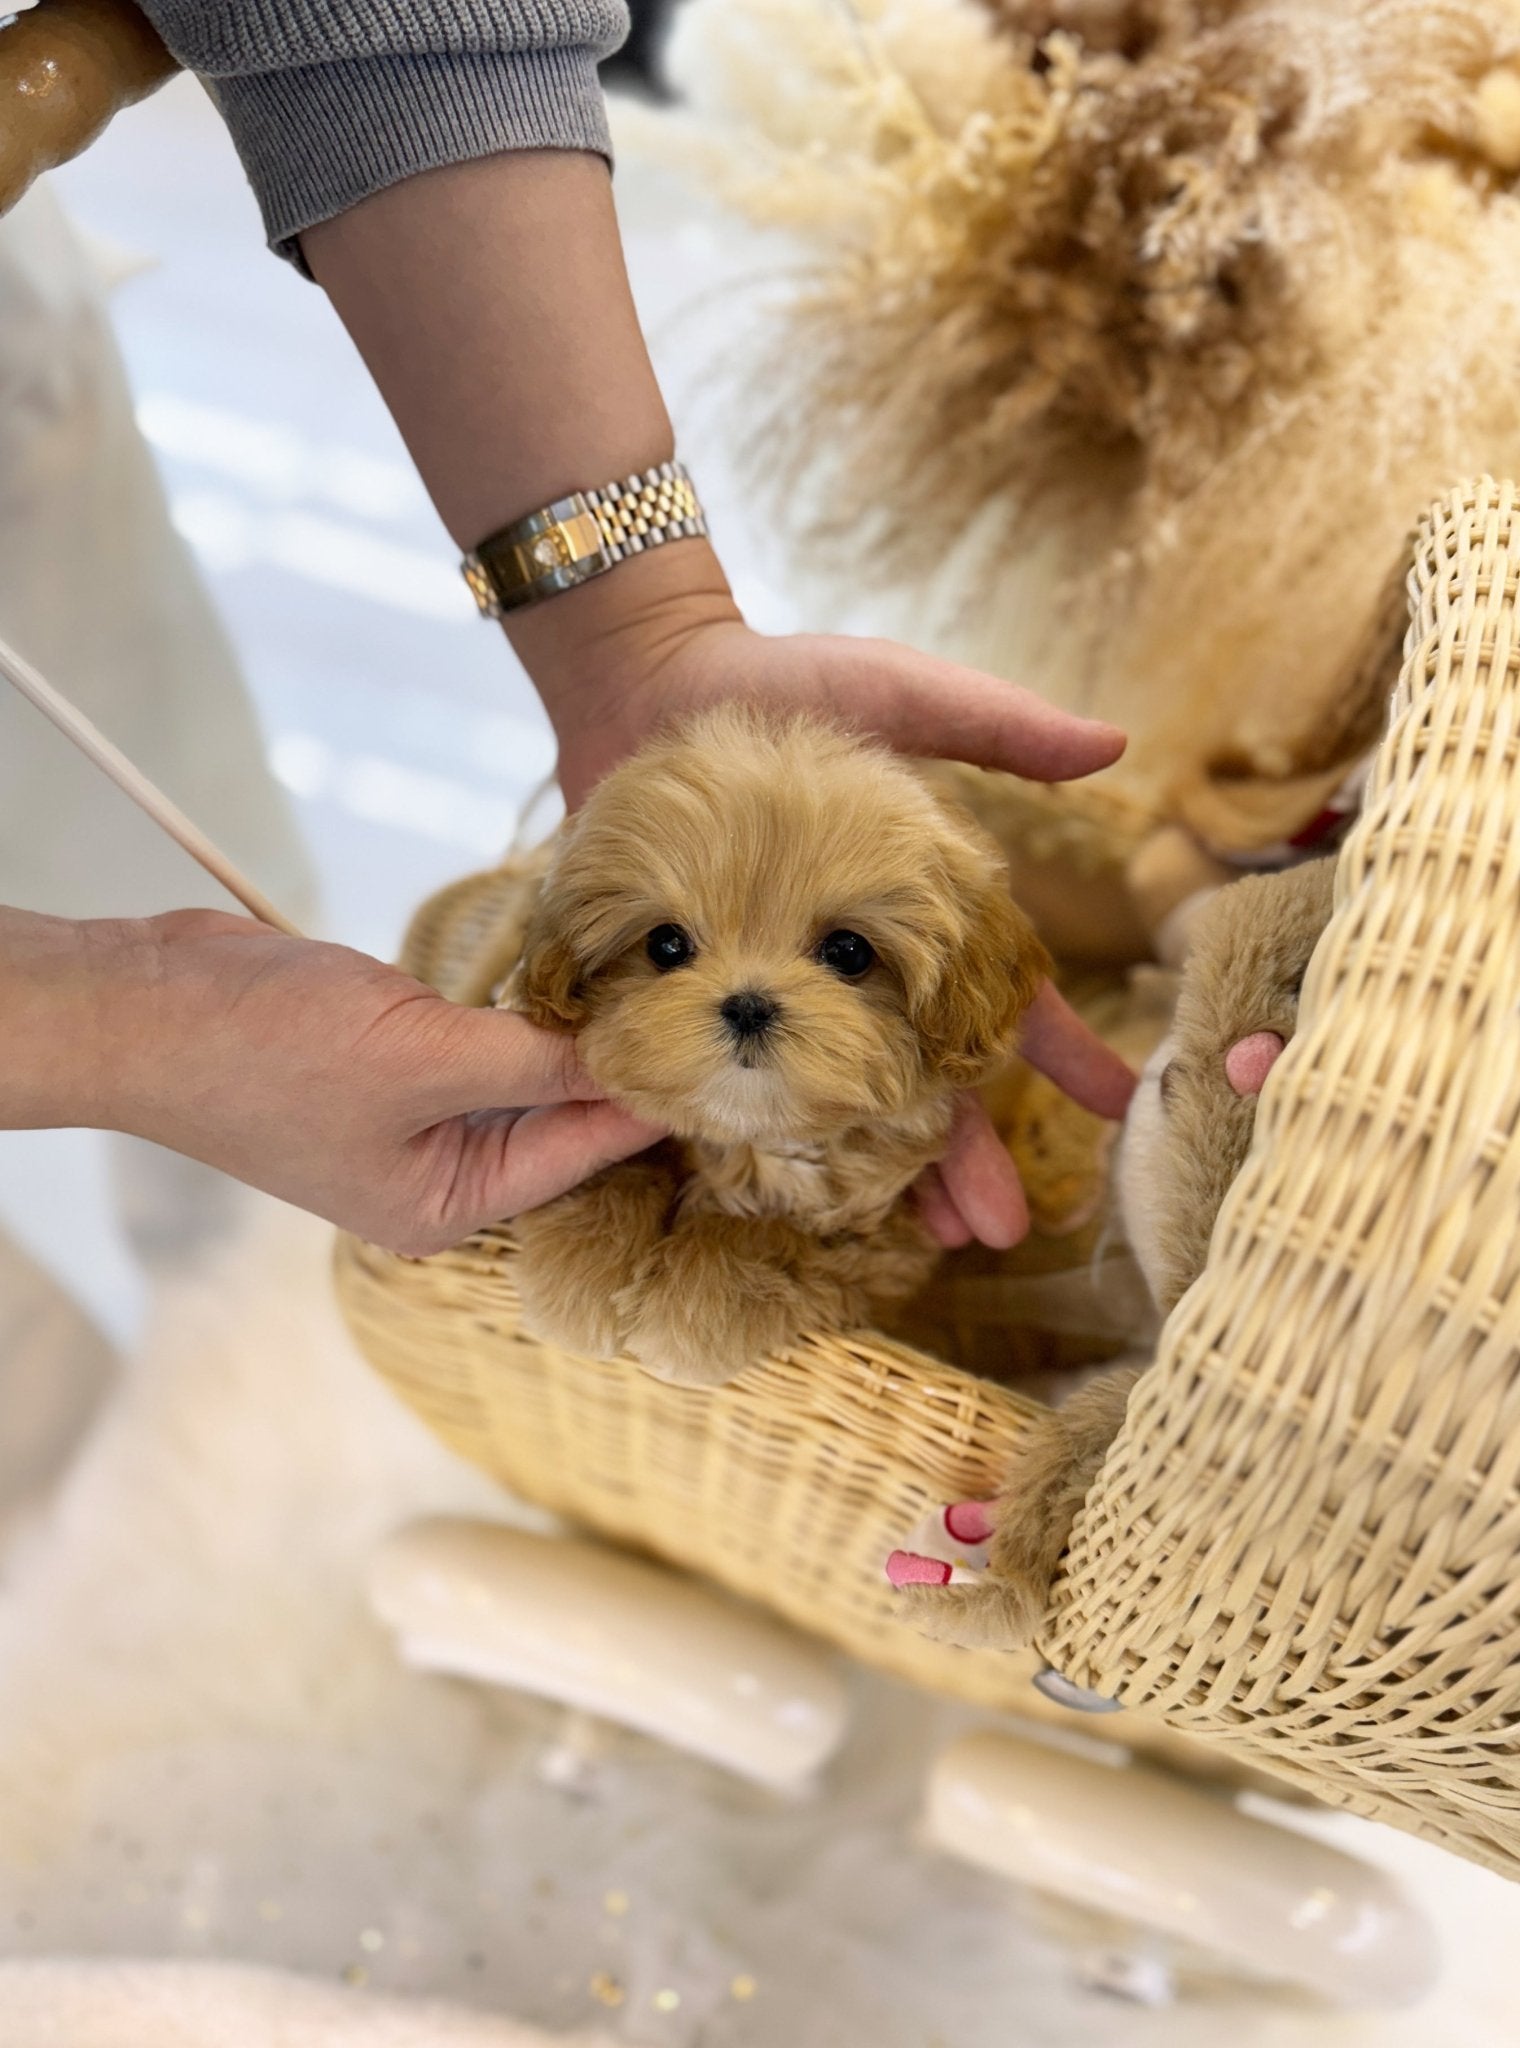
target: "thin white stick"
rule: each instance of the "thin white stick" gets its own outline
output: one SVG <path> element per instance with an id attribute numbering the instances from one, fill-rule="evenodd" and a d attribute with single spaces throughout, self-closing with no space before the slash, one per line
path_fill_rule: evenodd
<path id="1" fill-rule="evenodd" d="M 290 936 L 303 936 L 172 801 L 147 778 L 89 720 L 4 641 L 0 639 L 0 671 L 12 685 L 255 918 Z"/>

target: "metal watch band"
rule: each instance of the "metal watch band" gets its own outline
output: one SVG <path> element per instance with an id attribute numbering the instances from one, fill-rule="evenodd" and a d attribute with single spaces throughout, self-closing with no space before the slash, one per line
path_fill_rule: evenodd
<path id="1" fill-rule="evenodd" d="M 706 536 L 707 523 L 685 465 L 673 460 L 615 483 L 570 495 L 503 528 L 478 544 L 461 562 L 461 571 L 482 614 L 491 617 L 540 601 L 590 580 L 629 556 L 673 540 Z"/>

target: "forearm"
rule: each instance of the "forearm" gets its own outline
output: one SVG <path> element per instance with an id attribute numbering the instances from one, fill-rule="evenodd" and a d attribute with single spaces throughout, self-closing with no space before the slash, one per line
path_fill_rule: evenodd
<path id="1" fill-rule="evenodd" d="M 672 452 L 671 429 L 629 292 L 606 165 L 591 154 L 548 150 L 463 162 L 390 187 L 304 235 L 304 255 L 361 350 L 455 541 L 466 547 L 505 521 L 564 492 L 666 459 Z"/>
<path id="2" fill-rule="evenodd" d="M 112 920 L 76 922 L 0 907 L 0 1128 L 20 1129 L 109 1123 L 113 1076 L 121 1074 L 131 1028 L 127 1007 L 113 997 L 135 973 L 139 954 L 130 923 Z"/>
<path id="3" fill-rule="evenodd" d="M 259 203 L 272 247 L 299 263 L 301 232 L 376 191 L 434 167 L 502 151 L 542 148 L 611 152 L 597 63 L 622 41 L 629 21 L 622 0 L 367 0 L 340 6 L 325 0 L 138 0 L 177 60 L 201 77 L 228 124 Z"/>
<path id="4" fill-rule="evenodd" d="M 606 166 L 588 153 L 553 151 L 501 155 L 448 167 L 392 187 L 305 234 L 304 254 L 364 356 L 456 544 L 465 549 L 508 521 L 567 493 L 655 465 L 672 454 L 671 428 L 629 289 Z M 584 694 L 636 687 L 666 637 L 736 613 L 721 567 L 706 541 L 687 540 L 627 561 L 606 577 L 510 616 L 507 632 L 561 731 L 568 714 L 597 715 Z"/>

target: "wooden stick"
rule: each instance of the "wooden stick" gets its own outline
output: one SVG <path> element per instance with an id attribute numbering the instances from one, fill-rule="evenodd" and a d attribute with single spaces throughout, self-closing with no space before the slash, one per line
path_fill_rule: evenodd
<path id="1" fill-rule="evenodd" d="M 144 776 L 99 729 L 4 641 L 0 639 L 0 671 L 13 686 L 256 919 L 292 937 L 303 936 L 169 798 Z"/>

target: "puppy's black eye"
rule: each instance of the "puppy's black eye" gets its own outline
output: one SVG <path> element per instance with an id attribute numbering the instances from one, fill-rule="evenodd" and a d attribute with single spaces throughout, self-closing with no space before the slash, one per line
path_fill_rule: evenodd
<path id="1" fill-rule="evenodd" d="M 815 955 L 821 963 L 844 978 L 857 979 L 864 975 L 874 963 L 876 956 L 870 942 L 858 933 L 845 929 L 837 929 L 827 934 L 818 944 Z"/>
<path id="2" fill-rule="evenodd" d="M 667 972 L 682 965 L 692 958 L 695 950 L 692 940 L 682 928 L 673 924 L 662 924 L 649 932 L 646 942 L 646 955 L 659 972 Z"/>

